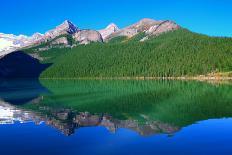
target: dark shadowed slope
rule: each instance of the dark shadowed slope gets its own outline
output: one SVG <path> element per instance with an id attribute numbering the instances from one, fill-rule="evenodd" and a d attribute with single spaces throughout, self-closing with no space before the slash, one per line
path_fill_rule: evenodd
<path id="1" fill-rule="evenodd" d="M 41 97 L 42 94 L 46 94 L 50 92 L 47 89 L 41 85 L 38 79 L 9 79 L 7 80 L 0 80 L 0 104 L 1 102 L 1 101 L 9 103 L 15 105 L 21 105 L 30 102 L 36 103 L 40 101 Z"/>
<path id="2" fill-rule="evenodd" d="M 48 66 L 49 68 L 49 64 L 42 64 L 36 59 L 20 51 L 16 52 L 11 53 L 0 59 L 0 78 L 38 78 L 41 72 L 45 70 Z"/>

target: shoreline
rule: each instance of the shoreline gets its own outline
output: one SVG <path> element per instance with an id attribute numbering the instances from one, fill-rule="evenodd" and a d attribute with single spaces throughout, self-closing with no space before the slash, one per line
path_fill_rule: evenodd
<path id="1" fill-rule="evenodd" d="M 187 80 L 185 81 L 189 80 L 204 81 L 228 81 L 232 80 L 232 77 L 209 77 L 203 76 L 205 77 L 201 77 L 197 76 L 199 77 L 84 77 L 68 78 L 40 78 L 38 79 L 45 80 Z"/>

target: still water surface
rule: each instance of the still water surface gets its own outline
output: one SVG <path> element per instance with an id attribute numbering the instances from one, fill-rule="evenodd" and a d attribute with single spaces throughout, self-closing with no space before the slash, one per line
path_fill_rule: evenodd
<path id="1" fill-rule="evenodd" d="M 51 80 L 43 80 L 20 79 L 16 80 L 0 81 L 0 154 L 6 155 L 15 154 L 42 154 L 46 155 L 54 154 L 58 155 L 77 154 L 156 154 L 160 155 L 191 154 L 203 155 L 208 154 L 212 155 L 221 154 L 232 155 L 232 86 L 230 82 L 222 84 L 215 83 L 193 82 L 169 81 L 99 81 L 91 80 L 87 81 L 81 80 L 61 80 L 57 81 Z"/>

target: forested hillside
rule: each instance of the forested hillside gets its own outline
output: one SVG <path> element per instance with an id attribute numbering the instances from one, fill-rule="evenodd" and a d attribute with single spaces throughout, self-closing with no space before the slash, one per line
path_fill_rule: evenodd
<path id="1" fill-rule="evenodd" d="M 194 33 L 184 29 L 180 29 L 175 31 L 166 33 L 156 37 L 150 38 L 143 42 L 139 42 L 137 38 L 144 35 L 142 34 L 130 39 L 120 38 L 116 39 L 111 42 L 103 44 L 98 43 L 94 43 L 87 45 L 81 45 L 71 49 L 70 51 L 56 59 L 53 65 L 40 75 L 43 78 L 65 78 L 88 77 L 159 77 L 166 76 L 164 77 L 177 76 L 188 76 L 205 75 L 214 72 L 226 72 L 232 70 L 232 38 L 225 38 L 211 37 Z"/>

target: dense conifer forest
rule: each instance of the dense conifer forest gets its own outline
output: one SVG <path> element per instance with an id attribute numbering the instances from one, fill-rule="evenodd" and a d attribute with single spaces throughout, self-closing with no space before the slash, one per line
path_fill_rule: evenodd
<path id="1" fill-rule="evenodd" d="M 227 38 L 211 37 L 191 32 L 185 29 L 181 29 L 176 31 L 166 33 L 156 37 L 150 38 L 142 43 L 138 41 L 144 34 L 140 34 L 130 39 L 120 38 L 116 38 L 108 43 L 94 43 L 87 45 L 81 45 L 71 49 L 66 50 L 65 54 L 58 54 L 59 56 L 55 59 L 53 59 L 53 65 L 40 75 L 43 78 L 64 78 L 87 77 L 167 77 L 190 76 L 204 75 L 216 72 L 228 72 L 232 70 L 232 38 Z M 62 50 L 60 49 L 51 49 L 45 52 L 49 55 L 49 53 L 53 54 Z"/>

